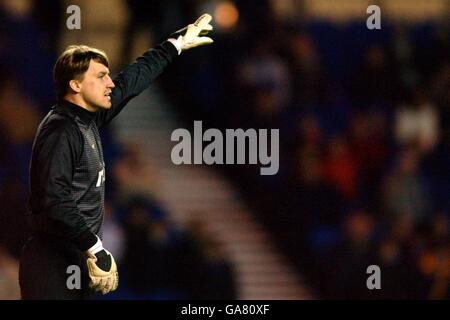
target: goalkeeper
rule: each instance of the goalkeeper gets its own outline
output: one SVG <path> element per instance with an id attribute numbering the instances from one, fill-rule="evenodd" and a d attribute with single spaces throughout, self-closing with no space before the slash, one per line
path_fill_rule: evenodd
<path id="1" fill-rule="evenodd" d="M 104 195 L 105 167 L 99 130 L 113 119 L 131 99 L 148 87 L 151 83 L 176 56 L 191 48 L 212 43 L 212 39 L 204 36 L 212 29 L 210 15 L 204 14 L 194 23 L 176 32 L 166 41 L 148 51 L 119 73 L 115 79 L 110 79 L 108 58 L 105 53 L 97 49 L 81 45 L 70 46 L 59 57 L 54 68 L 54 79 L 58 100 L 39 125 L 33 145 L 30 169 L 30 218 L 32 235 L 23 248 L 20 260 L 19 279 L 23 299 L 91 299 L 97 291 L 103 294 L 116 290 L 119 284 L 119 275 L 113 256 L 102 244 L 102 225 L 104 213 Z"/>

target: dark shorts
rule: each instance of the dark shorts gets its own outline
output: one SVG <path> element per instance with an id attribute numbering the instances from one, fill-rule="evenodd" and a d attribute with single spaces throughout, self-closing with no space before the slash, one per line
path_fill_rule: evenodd
<path id="1" fill-rule="evenodd" d="M 72 243 L 68 241 L 56 238 L 37 236 L 33 236 L 28 240 L 23 249 L 21 255 L 19 271 L 19 279 L 21 290 L 22 299 L 43 300 L 66 299 L 91 299 L 95 296 L 95 292 L 89 288 L 89 277 L 86 264 L 86 259 L 83 253 Z"/>

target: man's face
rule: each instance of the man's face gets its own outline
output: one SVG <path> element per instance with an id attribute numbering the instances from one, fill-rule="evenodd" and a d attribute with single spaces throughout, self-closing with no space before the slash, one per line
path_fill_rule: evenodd
<path id="1" fill-rule="evenodd" d="M 108 110 L 111 106 L 111 101 L 110 94 L 115 85 L 109 75 L 109 69 L 104 65 L 91 59 L 87 72 L 86 70 L 83 80 L 81 82 L 81 89 L 80 93 L 89 111 L 96 111 L 102 108 Z"/>

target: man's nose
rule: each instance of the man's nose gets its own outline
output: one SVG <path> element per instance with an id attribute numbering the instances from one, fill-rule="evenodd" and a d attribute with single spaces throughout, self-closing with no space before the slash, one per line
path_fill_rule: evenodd
<path id="1" fill-rule="evenodd" d="M 114 88 L 115 86 L 115 85 L 111 78 L 108 76 L 108 80 L 107 85 L 108 88 Z"/>

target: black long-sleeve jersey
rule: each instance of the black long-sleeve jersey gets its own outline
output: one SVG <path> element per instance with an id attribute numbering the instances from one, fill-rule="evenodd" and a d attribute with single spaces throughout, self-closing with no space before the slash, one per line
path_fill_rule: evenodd
<path id="1" fill-rule="evenodd" d="M 147 52 L 126 68 L 113 80 L 115 85 L 110 96 L 112 105 L 110 109 L 102 109 L 96 112 L 89 112 L 81 107 L 64 100 L 57 103 L 39 125 L 33 145 L 30 169 L 30 196 L 29 201 L 33 233 L 56 236 L 73 241 L 83 252 L 96 243 L 96 235 L 100 236 L 104 212 L 104 192 L 105 168 L 100 137 L 98 129 L 107 124 L 121 111 L 128 101 L 146 89 L 178 53 L 174 45 L 169 42 L 164 42 Z"/>

